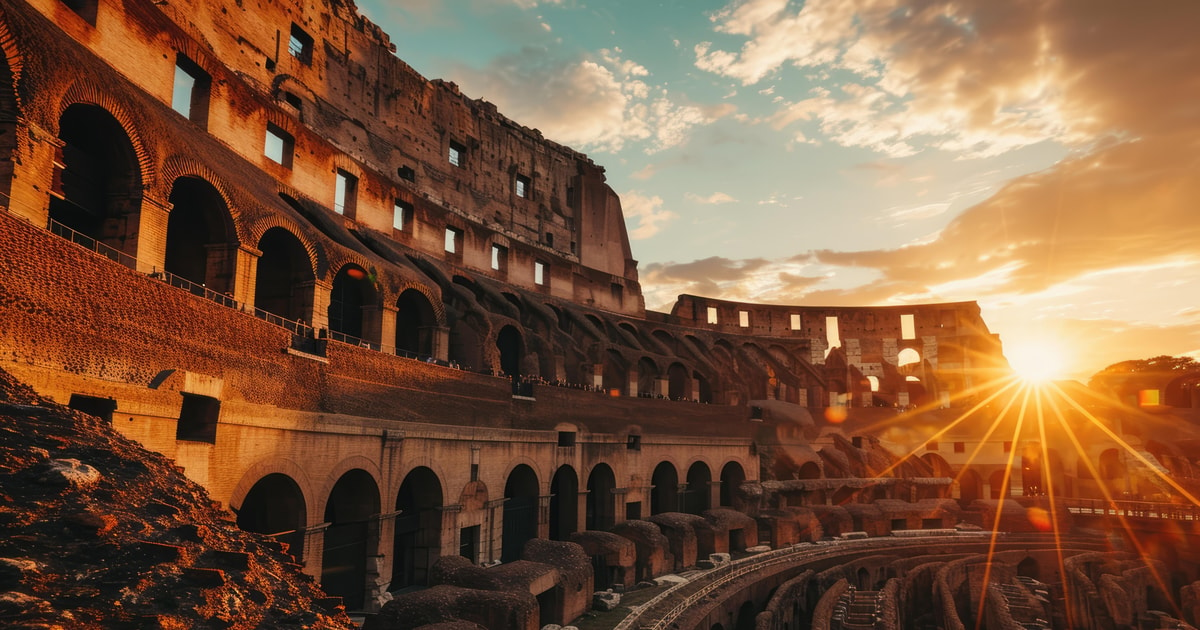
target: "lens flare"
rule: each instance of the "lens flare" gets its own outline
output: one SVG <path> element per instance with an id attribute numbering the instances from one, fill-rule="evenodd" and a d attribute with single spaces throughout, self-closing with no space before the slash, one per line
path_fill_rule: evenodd
<path id="1" fill-rule="evenodd" d="M 1021 341 L 1005 345 L 1004 352 L 1010 366 L 1021 379 L 1028 383 L 1037 384 L 1064 378 L 1066 365 L 1065 353 L 1061 345 L 1053 341 L 1043 340 L 1041 341 Z"/>

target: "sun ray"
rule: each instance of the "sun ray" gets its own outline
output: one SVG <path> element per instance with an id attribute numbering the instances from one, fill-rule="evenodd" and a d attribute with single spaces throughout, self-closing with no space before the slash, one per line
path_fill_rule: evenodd
<path id="1" fill-rule="evenodd" d="M 1015 457 L 1016 449 L 1014 448 L 1009 451 L 1001 486 L 1000 496 L 997 505 L 988 548 L 978 612 L 975 627 L 980 628 L 984 627 L 983 622 L 992 567 L 1005 500 L 1010 483 L 1013 461 Z M 1017 442 L 1021 433 L 1029 398 L 1030 391 L 1029 387 L 1022 387 L 1017 393 L 1022 396 L 1022 401 L 1013 435 L 1013 444 Z"/>
<path id="2" fill-rule="evenodd" d="M 1136 552 L 1148 568 L 1155 582 L 1164 593 L 1170 593 L 1165 581 L 1155 568 L 1153 559 L 1141 543 L 1133 527 L 1129 522 L 1124 510 L 1119 507 L 1113 497 L 1110 489 L 1101 478 L 1100 472 L 1086 455 L 1086 449 L 1079 440 L 1073 428 L 1062 418 L 1061 425 L 1078 452 L 1083 455 L 1081 459 L 1097 483 L 1097 487 L 1112 510 L 1114 515 L 1127 535 L 1127 539 L 1134 547 Z M 1055 387 L 1056 392 L 1078 410 L 1082 411 L 1092 423 L 1106 429 L 1098 419 L 1078 405 L 1077 402 L 1060 389 Z M 1171 603 L 1178 613 L 1178 607 L 1172 598 Z"/>
<path id="3" fill-rule="evenodd" d="M 1010 388 L 1015 386 L 1019 383 L 1014 379 L 1002 388 L 990 395 L 962 414 L 952 422 L 930 436 L 926 441 L 935 441 L 971 416 Z M 875 478 L 881 478 L 894 470 L 914 455 L 922 447 L 916 447 L 900 457 L 884 469 L 876 474 Z"/>
<path id="4" fill-rule="evenodd" d="M 1057 507 L 1056 493 L 1053 470 L 1049 465 L 1049 448 L 1045 426 L 1045 417 L 1042 405 L 1042 392 L 1039 387 L 1036 404 L 1039 438 L 1042 451 L 1042 471 L 1050 469 L 1049 474 L 1044 476 L 1050 514 L 1050 520 L 1054 535 L 1056 556 L 1060 576 L 1063 576 L 1062 585 L 1064 601 L 1070 602 L 1070 596 L 1062 542 L 1060 518 Z M 1072 606 L 1065 606 L 1065 612 L 1067 628 L 1074 628 Z M 1051 400 L 1051 406 L 1057 411 L 1056 415 L 1061 421 L 1062 415 Z"/>
<path id="5" fill-rule="evenodd" d="M 1152 462 L 1140 452 L 1135 449 L 1091 413 L 1068 396 L 1059 388 L 1055 385 L 1051 384 L 1055 389 L 1079 411 L 1104 433 L 1145 466 L 1160 479 L 1169 485 L 1195 506 L 1200 507 L 1200 500 L 1169 476 L 1162 472 L 1157 462 Z"/>
<path id="6" fill-rule="evenodd" d="M 955 477 L 954 481 L 959 482 L 962 474 L 975 460 L 993 434 L 1001 425 L 1012 407 L 1015 403 L 1022 390 L 1017 390 L 1009 399 L 1005 406 L 993 420 L 988 430 L 973 449 L 966 462 Z M 1013 383 L 1019 383 L 1014 380 Z"/>

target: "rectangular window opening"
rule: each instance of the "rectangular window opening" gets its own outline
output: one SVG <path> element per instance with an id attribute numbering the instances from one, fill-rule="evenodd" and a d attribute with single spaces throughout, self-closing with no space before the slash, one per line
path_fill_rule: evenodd
<path id="1" fill-rule="evenodd" d="M 905 340 L 909 340 L 916 339 L 915 320 L 913 314 L 901 314 L 901 337 Z"/>
<path id="2" fill-rule="evenodd" d="M 336 170 L 335 196 L 334 209 L 336 213 L 352 218 L 355 216 L 356 200 L 357 178 L 341 169 Z"/>
<path id="3" fill-rule="evenodd" d="M 183 402 L 177 424 L 176 439 L 182 441 L 194 441 L 215 444 L 216 431 L 220 409 L 220 401 L 212 397 L 183 393 Z"/>
<path id="4" fill-rule="evenodd" d="M 742 311 L 738 312 L 739 318 L 739 327 L 746 328 L 750 326 L 750 320 L 749 322 L 750 315 L 748 311 Z"/>
<path id="5" fill-rule="evenodd" d="M 518 174 L 515 179 L 515 183 L 514 188 L 516 196 L 523 198 L 526 198 L 530 197 L 530 188 L 531 182 L 529 178 Z"/>
<path id="6" fill-rule="evenodd" d="M 68 407 L 75 410 L 97 417 L 109 424 L 112 424 L 113 412 L 116 410 L 117 404 L 115 400 L 111 398 L 103 398 L 73 393 L 70 397 Z"/>
<path id="7" fill-rule="evenodd" d="M 394 201 L 393 218 L 393 229 L 404 232 L 406 223 L 411 212 L 411 206 L 400 200 Z"/>
<path id="8" fill-rule="evenodd" d="M 827 357 L 829 352 L 832 348 L 841 346 L 838 316 L 826 316 L 826 326 L 827 346 L 825 354 Z"/>
<path id="9" fill-rule="evenodd" d="M 211 85 L 211 77 L 194 62 L 182 54 L 177 54 L 172 99 L 172 108 L 185 117 L 202 127 L 207 126 L 208 109 Z"/>
<path id="10" fill-rule="evenodd" d="M 506 269 L 507 263 L 507 248 L 499 245 L 493 244 L 491 250 L 491 267 L 493 270 L 502 271 Z"/>
<path id="11" fill-rule="evenodd" d="M 554 241 L 554 235 L 550 232 L 546 232 L 544 238 L 544 242 L 548 247 L 553 247 Z"/>
<path id="12" fill-rule="evenodd" d="M 706 320 L 708 324 L 718 324 L 718 309 L 715 307 L 709 306 L 711 307 L 707 307 L 707 315 Z"/>
<path id="13" fill-rule="evenodd" d="M 534 283 L 540 286 L 546 286 L 548 283 L 547 264 L 540 261 L 535 261 L 534 276 Z"/>
<path id="14" fill-rule="evenodd" d="M 802 330 L 802 319 L 801 314 L 793 313 L 789 315 L 790 319 L 789 326 L 791 330 Z"/>
<path id="15" fill-rule="evenodd" d="M 954 442 L 954 453 L 965 453 L 965 442 Z"/>
<path id="16" fill-rule="evenodd" d="M 576 432 L 572 431 L 558 431 L 557 446 L 562 447 L 574 447 L 576 444 Z"/>
<path id="17" fill-rule="evenodd" d="M 641 435 L 635 434 L 631 434 L 627 436 L 627 450 L 641 451 Z"/>
<path id="18" fill-rule="evenodd" d="M 268 123 L 266 128 L 264 154 L 268 158 L 285 167 L 291 168 L 294 148 L 294 139 L 290 134 L 272 123 Z"/>
<path id="19" fill-rule="evenodd" d="M 476 564 L 479 562 L 478 553 L 479 547 L 481 526 L 476 525 L 463 528 L 460 531 L 460 544 L 459 555 Z"/>
<path id="20" fill-rule="evenodd" d="M 451 141 L 449 144 L 448 153 L 448 160 L 451 165 L 458 167 L 463 167 L 465 162 L 465 155 L 466 147 L 459 143 Z"/>
<path id="21" fill-rule="evenodd" d="M 293 23 L 291 27 L 288 49 L 290 55 L 306 65 L 311 65 L 312 61 L 313 46 L 314 42 L 313 38 L 297 25 Z"/>
<path id="22" fill-rule="evenodd" d="M 461 252 L 462 231 L 455 228 L 451 228 L 447 227 L 445 233 L 445 239 L 444 248 L 447 253 L 456 254 Z"/>

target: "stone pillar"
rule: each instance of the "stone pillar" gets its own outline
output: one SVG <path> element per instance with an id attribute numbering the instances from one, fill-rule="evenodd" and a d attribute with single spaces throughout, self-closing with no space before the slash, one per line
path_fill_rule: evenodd
<path id="1" fill-rule="evenodd" d="M 16 130 L 25 143 L 18 141 L 12 157 L 8 162 L 12 168 L 12 181 L 5 183 L 9 197 L 0 198 L 0 205 L 8 207 L 11 213 L 26 220 L 35 226 L 44 229 L 48 226 L 50 196 L 46 192 L 54 190 L 55 175 L 61 172 L 62 165 L 55 166 L 55 156 L 60 155 L 65 143 L 47 130 L 39 128 L 30 121 L 26 121 L 27 128 Z"/>
<path id="2" fill-rule="evenodd" d="M 323 565 L 324 536 L 326 531 L 332 524 L 328 522 L 323 522 L 304 529 L 303 568 L 304 572 L 312 577 L 319 583 L 322 575 Z"/>
<path id="3" fill-rule="evenodd" d="M 690 397 L 693 402 L 699 402 L 700 398 L 700 380 L 693 378 L 691 381 L 691 390 Z"/>
<path id="4" fill-rule="evenodd" d="M 626 504 L 628 501 L 628 495 L 629 489 L 622 487 L 612 488 L 611 492 L 614 496 L 613 503 L 614 508 L 613 521 L 614 525 L 619 524 L 626 521 Z"/>
<path id="5" fill-rule="evenodd" d="M 585 488 L 576 491 L 576 531 L 581 532 L 587 530 L 587 508 L 590 498 L 590 491 Z"/>
<path id="6" fill-rule="evenodd" d="M 137 271 L 148 274 L 156 270 L 163 270 L 165 266 L 167 231 L 171 203 L 156 199 L 147 194 L 142 197 L 140 208 L 130 210 L 123 220 L 131 223 L 137 221 L 136 229 L 126 225 L 123 229 L 127 231 L 136 230 L 129 235 L 124 244 L 119 246 L 107 238 L 103 239 L 113 246 L 137 258 Z"/>
<path id="7" fill-rule="evenodd" d="M 254 312 L 256 290 L 257 264 L 262 255 L 260 250 L 244 245 L 237 247 L 232 292 L 236 301 L 241 304 L 243 309 L 250 313 Z"/>
<path id="8" fill-rule="evenodd" d="M 485 564 L 500 563 L 503 535 L 503 507 L 507 499 L 503 498 L 489 501 L 485 505 L 487 515 L 481 537 L 486 536 L 486 542 L 481 541 L 481 546 L 486 559 Z"/>
<path id="9" fill-rule="evenodd" d="M 549 539 L 549 525 L 550 505 L 552 494 L 546 494 L 538 496 L 538 510 L 537 537 L 544 539 Z"/>
<path id="10" fill-rule="evenodd" d="M 384 591 L 389 589 L 396 559 L 394 546 L 395 534 L 395 520 L 402 513 L 398 511 L 391 511 L 380 514 L 378 518 L 378 538 L 380 547 L 375 569 Z M 368 565 L 368 575 L 372 568 Z"/>
<path id="11" fill-rule="evenodd" d="M 669 391 L 669 380 L 660 378 L 661 379 L 656 379 L 656 392 L 654 392 L 656 395 L 664 398 L 668 397 Z"/>
<path id="12" fill-rule="evenodd" d="M 722 484 L 721 480 L 709 481 L 709 504 L 710 508 L 722 507 L 721 504 L 720 499 Z"/>
<path id="13" fill-rule="evenodd" d="M 449 336 L 450 332 L 449 327 L 440 326 L 430 327 L 428 333 L 431 338 L 432 355 L 437 359 L 444 361 L 449 361 Z"/>
<path id="14" fill-rule="evenodd" d="M 314 329 L 319 331 L 328 328 L 328 310 L 331 300 L 332 284 L 321 280 L 315 280 L 307 283 L 303 283 L 296 287 L 298 292 L 301 296 L 302 312 L 308 313 L 307 320 Z"/>
<path id="15" fill-rule="evenodd" d="M 592 364 L 592 383 L 595 388 L 599 389 L 603 387 L 603 362 L 599 363 Z"/>
<path id="16" fill-rule="evenodd" d="M 363 338 L 368 341 L 379 345 L 382 352 L 394 352 L 397 307 L 385 304 L 381 306 L 363 306 Z"/>
<path id="17" fill-rule="evenodd" d="M 638 386 L 638 376 L 635 372 L 628 375 L 628 395 L 631 397 L 636 397 L 639 395 Z"/>

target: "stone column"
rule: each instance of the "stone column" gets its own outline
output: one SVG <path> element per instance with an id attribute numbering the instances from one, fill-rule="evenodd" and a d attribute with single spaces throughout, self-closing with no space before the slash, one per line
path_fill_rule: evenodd
<path id="1" fill-rule="evenodd" d="M 321 578 L 323 567 L 324 533 L 332 524 L 328 522 L 323 522 L 304 529 L 303 569 L 305 573 L 311 576 L 319 583 Z"/>
<path id="2" fill-rule="evenodd" d="M 613 515 L 613 524 L 615 525 L 626 521 L 626 506 L 629 489 L 622 487 L 612 488 L 611 492 L 614 496 L 613 505 L 614 514 Z"/>
<path id="3" fill-rule="evenodd" d="M 664 398 L 668 397 L 669 391 L 669 380 L 660 378 L 661 379 L 656 379 L 656 390 L 655 394 Z"/>
<path id="4" fill-rule="evenodd" d="M 147 194 L 142 197 L 140 207 L 136 209 L 132 208 L 122 220 L 132 223 L 136 221 L 136 229 L 127 225 L 124 229 L 127 235 L 131 229 L 137 230 L 128 237 L 123 245 L 112 242 L 107 243 L 137 258 L 137 271 L 148 274 L 155 270 L 163 270 L 165 266 L 167 231 L 171 204 L 164 200 L 159 200 Z"/>
<path id="5" fill-rule="evenodd" d="M 439 326 L 428 327 L 428 330 L 422 334 L 429 334 L 431 343 L 432 356 L 437 359 L 444 361 L 449 361 L 449 327 Z"/>
<path id="6" fill-rule="evenodd" d="M 232 292 L 236 301 L 241 304 L 243 309 L 250 313 L 254 313 L 257 273 L 257 264 L 262 255 L 260 250 L 242 244 L 237 250 L 236 255 Z"/>
<path id="7" fill-rule="evenodd" d="M 628 375 L 628 396 L 632 397 L 636 397 L 639 395 L 638 386 L 638 376 L 636 371 Z"/>
<path id="8" fill-rule="evenodd" d="M 307 314 L 306 318 L 312 327 L 317 330 L 327 329 L 329 324 L 328 315 L 328 310 L 331 300 L 332 284 L 321 280 L 300 284 L 296 288 L 301 297 L 301 311 Z"/>
<path id="9" fill-rule="evenodd" d="M 489 501 L 485 505 L 487 515 L 483 530 L 481 534 L 486 537 L 486 544 L 480 543 L 485 548 L 484 553 L 487 559 L 485 563 L 500 563 L 503 535 L 503 507 L 507 499 L 503 498 Z"/>
<path id="10" fill-rule="evenodd" d="M 592 364 L 592 385 L 598 389 L 603 387 L 603 363 Z"/>
<path id="11" fill-rule="evenodd" d="M 549 525 L 550 505 L 552 494 L 545 494 L 538 497 L 538 511 L 537 516 L 538 520 L 537 527 L 537 537 L 544 539 L 549 539 Z"/>

